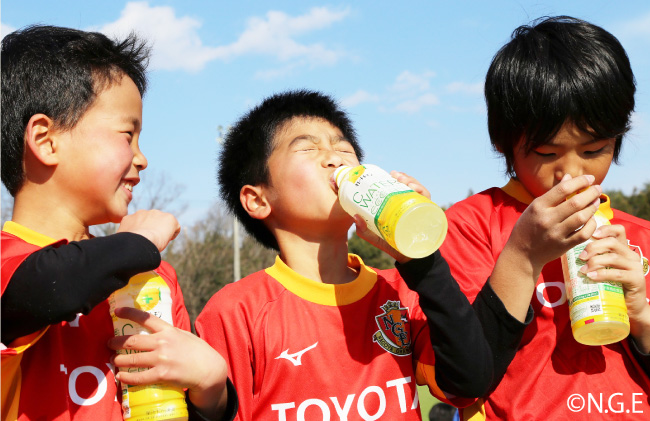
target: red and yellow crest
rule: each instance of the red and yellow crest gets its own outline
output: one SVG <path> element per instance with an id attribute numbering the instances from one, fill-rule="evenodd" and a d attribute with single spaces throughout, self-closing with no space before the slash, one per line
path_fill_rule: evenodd
<path id="1" fill-rule="evenodd" d="M 375 319 L 379 329 L 373 336 L 373 341 L 392 354 L 399 356 L 411 355 L 411 343 L 410 326 L 408 318 L 408 308 L 402 308 L 399 301 L 389 301 L 380 307 L 385 313 L 375 316 Z"/>

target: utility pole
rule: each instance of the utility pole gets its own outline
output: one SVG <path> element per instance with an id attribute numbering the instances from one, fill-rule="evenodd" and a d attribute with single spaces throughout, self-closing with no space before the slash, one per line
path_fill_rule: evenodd
<path id="1" fill-rule="evenodd" d="M 235 282 L 242 278 L 241 277 L 240 252 L 239 223 L 235 215 L 233 215 L 233 282 Z M 224 127 L 220 125 L 216 127 L 218 131 L 218 136 L 216 140 L 219 145 L 223 145 L 224 141 L 224 136 L 227 134 L 231 127 L 226 125 L 224 132 Z"/>

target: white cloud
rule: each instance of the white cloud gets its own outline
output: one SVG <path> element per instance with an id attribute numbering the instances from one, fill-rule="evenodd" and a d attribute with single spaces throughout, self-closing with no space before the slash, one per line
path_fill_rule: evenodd
<path id="1" fill-rule="evenodd" d="M 151 63 L 151 68 L 155 69 L 197 71 L 202 69 L 206 63 L 218 57 L 218 53 L 216 48 L 203 45 L 197 31 L 202 25 L 199 20 L 189 17 L 177 17 L 173 8 L 168 6 L 158 6 L 150 7 L 147 2 L 129 2 L 122 11 L 120 18 L 116 21 L 103 26 L 97 29 L 110 36 L 122 37 L 133 31 L 146 38 L 151 44 L 153 48 Z"/>
<path id="2" fill-rule="evenodd" d="M 395 108 L 397 111 L 401 111 L 409 113 L 414 113 L 427 106 L 437 105 L 441 101 L 439 101 L 438 97 L 431 93 L 426 93 L 420 96 L 407 100 L 403 101 L 396 105 Z"/>
<path id="3" fill-rule="evenodd" d="M 398 94 L 409 95 L 413 95 L 414 92 L 418 92 L 427 91 L 430 87 L 429 79 L 434 78 L 435 73 L 430 71 L 426 71 L 421 74 L 415 74 L 408 71 L 404 71 L 398 75 L 394 83 L 390 89 Z"/>
<path id="4" fill-rule="evenodd" d="M 379 96 L 370 93 L 364 90 L 358 90 L 357 92 L 344 98 L 340 101 L 342 106 L 349 108 L 353 107 L 362 103 L 372 102 L 376 102 L 379 100 Z"/>
<path id="5" fill-rule="evenodd" d="M 4 23 L 0 23 L 0 32 L 1 38 L 3 38 L 8 34 L 16 30 L 17 28 L 14 27 L 6 24 Z"/>
<path id="6" fill-rule="evenodd" d="M 273 57 L 284 62 L 294 62 L 288 68 L 299 65 L 330 65 L 336 63 L 345 53 L 333 50 L 319 43 L 309 44 L 302 44 L 297 41 L 297 37 L 317 30 L 326 28 L 343 19 L 349 14 L 349 9 L 334 11 L 324 7 L 313 7 L 307 14 L 293 17 L 278 11 L 269 11 L 264 18 L 256 17 L 249 18 L 245 29 L 235 42 L 228 45 L 216 46 L 207 46 L 203 44 L 198 32 L 203 24 L 198 20 L 187 16 L 178 17 L 171 6 L 151 6 L 146 2 L 129 2 L 125 7 L 118 20 L 98 29 L 106 34 L 122 36 L 134 30 L 151 41 L 153 45 L 153 53 L 151 67 L 155 69 L 199 71 L 209 62 L 217 59 L 229 60 L 246 55 L 264 55 Z M 277 70 L 270 70 L 257 76 L 262 78 L 280 74 L 286 74 L 287 67 Z"/>
<path id="7" fill-rule="evenodd" d="M 476 83 L 470 84 L 463 82 L 454 82 L 446 85 L 446 90 L 451 93 L 462 93 L 472 95 L 482 95 L 484 86 L 483 82 Z"/>

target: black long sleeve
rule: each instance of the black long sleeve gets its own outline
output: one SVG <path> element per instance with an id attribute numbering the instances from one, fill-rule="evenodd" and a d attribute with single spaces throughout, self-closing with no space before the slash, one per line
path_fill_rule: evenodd
<path id="1" fill-rule="evenodd" d="M 488 280 L 483 287 L 472 305 L 483 327 L 484 333 L 492 351 L 494 370 L 494 375 L 490 391 L 498 385 L 516 354 L 522 339 L 526 327 L 532 322 L 534 315 L 533 308 L 529 306 L 525 321 L 522 323 L 511 315 L 497 295 L 492 289 Z"/>
<path id="2" fill-rule="evenodd" d="M 403 264 L 396 264 L 397 269 L 410 288 L 419 294 L 420 305 L 427 318 L 427 322 L 430 329 L 431 342 L 436 356 L 436 382 L 443 391 L 462 397 L 481 397 L 488 391 L 493 379 L 493 361 L 492 352 L 476 313 L 452 276 L 447 262 L 437 250 L 433 255 L 422 259 L 415 259 Z"/>
<path id="3" fill-rule="evenodd" d="M 37 331 L 49 325 L 74 319 L 78 313 L 88 314 L 97 304 L 104 300 L 114 291 L 124 286 L 133 275 L 159 267 L 161 260 L 160 253 L 152 242 L 140 235 L 132 233 L 119 233 L 113 235 L 75 242 L 59 246 L 49 246 L 33 253 L 16 269 L 1 299 L 1 335 L 2 343 L 7 344 L 17 338 Z"/>
<path id="4" fill-rule="evenodd" d="M 650 354 L 644 353 L 639 350 L 638 346 L 632 336 L 628 336 L 628 343 L 634 357 L 646 374 L 650 376 Z"/>

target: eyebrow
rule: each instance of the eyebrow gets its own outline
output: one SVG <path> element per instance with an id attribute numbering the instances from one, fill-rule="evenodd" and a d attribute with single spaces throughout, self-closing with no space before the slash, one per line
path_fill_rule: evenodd
<path id="1" fill-rule="evenodd" d="M 142 121 L 139 118 L 126 115 L 122 115 L 120 118 L 120 121 L 127 124 L 131 124 L 135 127 L 134 128 L 136 131 L 141 130 L 142 125 Z"/>

